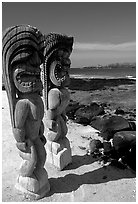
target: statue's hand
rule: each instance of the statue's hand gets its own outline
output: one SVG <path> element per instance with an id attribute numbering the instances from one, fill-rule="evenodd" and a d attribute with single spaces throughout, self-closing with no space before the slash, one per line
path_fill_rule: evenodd
<path id="1" fill-rule="evenodd" d="M 25 133 L 26 135 L 25 130 L 22 126 L 22 128 L 13 128 L 13 131 L 14 137 L 17 143 L 24 143 L 25 139 Z"/>
<path id="2" fill-rule="evenodd" d="M 17 142 L 16 145 L 19 150 L 25 153 L 30 153 L 31 152 L 30 148 L 33 144 L 30 139 L 28 139 L 23 142 Z"/>
<path id="3" fill-rule="evenodd" d="M 27 167 L 27 169 L 31 168 L 32 170 L 33 171 L 37 161 L 37 151 L 36 151 L 34 143 L 29 139 L 28 138 L 25 142 L 25 143 L 22 144 L 20 143 L 21 144 L 17 143 L 17 144 L 20 149 L 19 148 L 19 153 L 20 157 L 24 160 L 30 161 L 29 162 L 27 165 L 26 161 L 25 161 L 24 165 L 25 163 L 25 169 L 24 169 L 22 170 L 27 171 L 25 170 Z"/>
<path id="4" fill-rule="evenodd" d="M 23 152 L 26 152 L 27 151 L 27 147 L 26 142 L 17 142 L 16 145 L 19 150 Z"/>

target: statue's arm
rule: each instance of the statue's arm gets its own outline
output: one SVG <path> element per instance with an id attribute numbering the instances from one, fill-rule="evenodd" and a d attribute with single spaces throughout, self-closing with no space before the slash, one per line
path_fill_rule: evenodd
<path id="1" fill-rule="evenodd" d="M 58 90 L 57 89 L 53 89 L 49 91 L 48 98 L 48 107 L 49 107 L 47 111 L 47 117 L 46 124 L 47 128 L 48 128 L 53 131 L 56 132 L 57 132 L 57 126 L 56 119 L 57 121 L 58 112 L 57 110 L 60 105 L 60 94 Z"/>
<path id="2" fill-rule="evenodd" d="M 17 148 L 22 151 L 26 151 L 27 146 L 25 145 L 27 145 L 26 141 L 27 139 L 26 137 L 25 122 L 27 118 L 29 110 L 29 103 L 28 105 L 27 100 L 21 100 L 19 101 L 18 101 L 16 105 L 14 114 L 15 122 L 15 127 L 13 129 L 14 137 L 17 143 L 16 144 Z"/>
<path id="3" fill-rule="evenodd" d="M 41 121 L 40 130 L 39 128 L 39 133 L 40 139 L 45 146 L 46 143 L 46 139 L 44 135 L 44 125 L 43 121 Z"/>

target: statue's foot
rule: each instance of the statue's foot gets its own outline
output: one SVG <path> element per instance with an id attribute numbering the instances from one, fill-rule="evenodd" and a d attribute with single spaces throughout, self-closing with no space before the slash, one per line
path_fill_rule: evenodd
<path id="1" fill-rule="evenodd" d="M 70 146 L 69 141 L 67 138 L 63 138 L 65 139 L 58 141 L 58 143 L 49 141 L 47 141 L 46 148 L 47 155 L 46 162 L 50 163 L 57 167 L 58 170 L 61 170 L 65 168 L 68 164 L 72 162 L 71 150 Z"/>
<path id="2" fill-rule="evenodd" d="M 63 148 L 63 144 L 62 146 L 60 143 L 47 140 L 46 147 L 45 145 L 46 149 L 47 150 L 54 153 L 54 154 L 58 154 Z"/>
<path id="3" fill-rule="evenodd" d="M 50 185 L 48 180 L 48 176 L 46 171 L 43 167 L 43 169 L 39 169 L 38 171 L 33 171 L 35 172 L 31 175 L 33 176 L 25 177 L 24 177 L 20 175 L 18 176 L 16 186 L 15 184 L 15 188 L 25 194 L 26 197 L 35 200 L 37 200 L 45 196 L 50 190 Z"/>

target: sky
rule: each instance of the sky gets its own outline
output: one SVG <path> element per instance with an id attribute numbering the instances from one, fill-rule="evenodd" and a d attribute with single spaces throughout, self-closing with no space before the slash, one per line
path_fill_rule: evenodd
<path id="1" fill-rule="evenodd" d="M 71 67 L 78 67 L 102 65 L 107 65 L 113 63 L 136 62 L 136 2 L 2 2 L 2 30 L 4 30 L 8 27 L 21 24 L 28 24 L 37 27 L 43 34 L 47 34 L 53 32 L 65 34 L 74 37 L 73 51 L 71 55 Z"/>

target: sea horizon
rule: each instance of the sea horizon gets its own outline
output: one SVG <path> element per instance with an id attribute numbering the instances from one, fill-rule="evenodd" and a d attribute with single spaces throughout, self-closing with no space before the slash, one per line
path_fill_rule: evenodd
<path id="1" fill-rule="evenodd" d="M 119 78 L 125 78 L 136 79 L 136 68 L 129 67 L 125 68 L 124 67 L 118 68 L 105 67 L 101 68 L 93 67 L 87 67 L 83 68 L 71 68 L 70 71 L 70 77 L 73 78 L 104 78 L 108 79 Z"/>
<path id="2" fill-rule="evenodd" d="M 77 68 L 71 68 L 70 71 L 70 77 L 73 78 L 106 78 L 106 79 L 113 78 L 125 78 L 136 79 L 136 63 L 125 63 L 121 64 L 117 63 L 115 64 L 103 66 L 102 65 L 96 66 L 83 67 Z"/>

